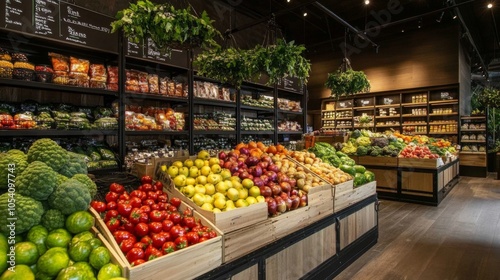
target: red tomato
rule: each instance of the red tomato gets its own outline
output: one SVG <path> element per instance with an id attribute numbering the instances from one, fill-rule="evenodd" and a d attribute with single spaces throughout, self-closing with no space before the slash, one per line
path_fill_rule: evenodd
<path id="1" fill-rule="evenodd" d="M 152 246 L 159 249 L 167 240 L 166 237 L 167 236 L 160 233 L 155 233 L 151 235 L 152 242 Z"/>
<path id="2" fill-rule="evenodd" d="M 138 208 L 133 208 L 129 216 L 129 221 L 134 224 L 136 224 L 140 222 L 141 213 L 142 213 L 140 209 Z"/>
<path id="3" fill-rule="evenodd" d="M 118 209 L 117 209 L 121 216 L 125 217 L 129 217 L 131 212 L 133 208 L 134 207 L 130 204 L 124 203 L 119 203 L 118 205 Z"/>
<path id="4" fill-rule="evenodd" d="M 114 201 L 116 202 L 118 200 L 119 196 L 119 194 L 115 192 L 110 192 L 112 191 L 108 192 L 105 196 L 106 203 L 107 202 Z"/>
<path id="5" fill-rule="evenodd" d="M 189 246 L 190 245 L 191 245 L 199 243 L 199 241 L 200 237 L 199 237 L 198 233 L 194 232 L 189 232 L 184 236 L 187 238 Z"/>
<path id="6" fill-rule="evenodd" d="M 159 210 L 152 210 L 149 215 L 150 220 L 154 222 L 162 222 L 164 218 L 164 214 Z"/>
<path id="7" fill-rule="evenodd" d="M 199 243 L 203 242 L 209 239 L 205 237 L 200 237 L 199 239 Z"/>
<path id="8" fill-rule="evenodd" d="M 135 232 L 135 224 L 130 221 L 131 220 L 123 217 L 122 216 L 121 221 L 122 225 L 124 229 L 125 230 L 130 232 L 133 233 Z"/>
<path id="9" fill-rule="evenodd" d="M 132 197 L 137 197 L 141 199 L 141 201 L 147 197 L 147 194 L 144 192 L 140 190 L 135 190 L 130 193 L 131 198 Z"/>
<path id="10" fill-rule="evenodd" d="M 147 200 L 146 198 L 143 202 L 143 206 L 144 205 L 151 207 L 154 203 L 155 205 L 155 201 L 153 199 L 149 198 Z"/>
<path id="11" fill-rule="evenodd" d="M 181 216 L 179 212 L 174 212 L 170 214 L 170 220 L 175 224 L 179 224 L 181 221 Z"/>
<path id="12" fill-rule="evenodd" d="M 152 260 L 157 258 L 163 256 L 163 255 L 162 251 L 158 249 L 153 247 L 149 253 L 149 257 L 148 255 L 147 260 Z"/>
<path id="13" fill-rule="evenodd" d="M 140 242 L 141 242 L 148 245 L 152 244 L 152 238 L 149 236 L 145 236 L 141 238 Z"/>
<path id="14" fill-rule="evenodd" d="M 178 208 L 181 204 L 181 199 L 176 197 L 172 197 L 170 200 L 170 204 L 171 204 L 176 207 Z"/>
<path id="15" fill-rule="evenodd" d="M 140 223 L 138 223 L 135 227 L 135 232 L 137 236 L 142 237 L 148 235 L 149 232 L 149 228 L 147 224 L 142 222 Z"/>
<path id="16" fill-rule="evenodd" d="M 130 203 L 134 208 L 138 208 L 142 206 L 142 200 L 138 197 L 130 197 Z"/>
<path id="17" fill-rule="evenodd" d="M 148 226 L 149 228 L 149 232 L 154 233 L 158 233 L 162 231 L 162 223 L 160 222 L 151 222 L 151 224 L 150 222 Z"/>
<path id="18" fill-rule="evenodd" d="M 158 193 L 157 195 L 156 191 L 149 191 L 148 194 L 148 199 L 150 199 L 154 201 L 156 204 L 156 202 L 158 198 Z"/>
<path id="19" fill-rule="evenodd" d="M 123 200 L 128 201 L 130 199 L 130 195 L 129 194 L 125 192 L 125 193 L 120 194 L 119 196 L 119 200 Z"/>
<path id="20" fill-rule="evenodd" d="M 193 212 L 191 208 L 187 208 L 183 211 L 183 215 L 186 216 L 193 216 Z"/>
<path id="21" fill-rule="evenodd" d="M 114 192 L 120 194 L 121 194 L 125 192 L 125 188 L 121 184 L 115 183 L 111 183 L 109 187 L 109 191 Z"/>
<path id="22" fill-rule="evenodd" d="M 164 254 L 167 254 L 175 251 L 176 249 L 176 245 L 175 243 L 171 241 L 168 241 L 163 244 L 161 249 Z"/>
<path id="23" fill-rule="evenodd" d="M 101 201 L 93 200 L 90 204 L 90 206 L 94 209 L 99 213 L 106 211 L 106 203 L 105 203 Z"/>
<path id="24" fill-rule="evenodd" d="M 217 234 L 214 230 L 210 230 L 208 233 L 209 233 L 209 238 L 214 238 L 218 235 Z"/>
<path id="25" fill-rule="evenodd" d="M 152 184 L 153 180 L 151 176 L 147 175 L 143 176 L 141 178 L 141 183 L 144 184 Z"/>
<path id="26" fill-rule="evenodd" d="M 133 267 L 137 266 L 146 262 L 146 261 L 142 259 L 138 259 L 136 260 L 132 262 L 131 261 L 131 266 Z"/>
<path id="27" fill-rule="evenodd" d="M 159 194 L 157 200 L 158 204 L 161 203 L 166 203 L 168 200 L 168 195 L 166 194 Z"/>
<path id="28" fill-rule="evenodd" d="M 127 260 L 131 263 L 135 261 L 140 259 L 144 259 L 144 252 L 142 249 L 138 248 L 132 248 L 126 255 Z"/>
<path id="29" fill-rule="evenodd" d="M 145 213 L 149 215 L 149 212 L 151 212 L 151 210 L 150 206 L 146 205 L 144 205 L 140 207 L 141 212 Z"/>
<path id="30" fill-rule="evenodd" d="M 153 188 L 151 184 L 149 183 L 143 183 L 139 188 L 139 190 L 146 192 L 146 193 L 153 190 Z"/>
<path id="31" fill-rule="evenodd" d="M 112 210 L 116 210 L 117 208 L 117 203 L 115 201 L 111 201 L 106 204 L 106 209 L 107 211 Z"/>
<path id="32" fill-rule="evenodd" d="M 142 212 L 141 212 L 139 220 L 140 223 L 148 223 L 149 221 L 149 217 L 148 213 Z"/>
<path id="33" fill-rule="evenodd" d="M 176 248 L 178 249 L 182 249 L 188 246 L 188 241 L 186 236 L 180 236 L 176 238 L 174 242 L 176 244 Z"/>
<path id="34" fill-rule="evenodd" d="M 138 248 L 142 250 L 144 250 L 150 245 L 146 243 L 145 243 L 141 241 L 140 242 L 136 242 L 133 246 L 134 248 Z"/>
<path id="35" fill-rule="evenodd" d="M 155 183 L 154 181 L 153 187 L 154 189 L 159 190 L 163 190 L 163 183 L 160 181 L 156 181 Z"/>
<path id="36" fill-rule="evenodd" d="M 161 210 L 165 210 L 167 209 L 167 205 L 169 205 L 165 202 L 159 201 L 157 204 L 160 211 Z M 159 199 L 160 200 L 160 196 Z"/>
<path id="37" fill-rule="evenodd" d="M 163 220 L 162 223 L 162 228 L 164 232 L 169 232 L 174 225 L 174 223 L 170 220 Z"/>
<path id="38" fill-rule="evenodd" d="M 178 225 L 174 225 L 170 230 L 169 232 L 171 236 L 171 237 L 174 241 L 177 237 L 181 236 L 184 236 L 186 232 L 185 233 L 185 229 L 182 226 Z"/>
<path id="39" fill-rule="evenodd" d="M 133 238 L 124 240 L 120 243 L 119 242 L 121 251 L 125 254 L 132 249 L 134 244 L 135 244 L 135 239 L 131 239 Z"/>
<path id="40" fill-rule="evenodd" d="M 110 210 L 106 212 L 104 220 L 106 222 L 108 221 L 112 218 L 114 218 L 118 217 L 119 213 L 117 210 Z"/>
<path id="41" fill-rule="evenodd" d="M 107 228 L 113 233 L 114 232 L 119 228 L 121 224 L 120 225 L 120 220 L 115 217 L 111 218 L 106 222 L 106 224 Z"/>
<path id="42" fill-rule="evenodd" d="M 127 231 L 123 230 L 121 230 L 113 233 L 113 236 L 119 245 L 122 241 L 129 239 L 133 239 L 135 243 L 136 239 L 136 237 L 131 233 Z"/>
<path id="43" fill-rule="evenodd" d="M 155 203 L 156 204 L 151 205 L 151 209 L 154 210 L 160 210 L 160 206 L 159 205 Z"/>
<path id="44" fill-rule="evenodd" d="M 189 228 L 190 229 L 194 228 L 196 225 L 196 221 L 194 217 L 190 216 L 184 216 L 184 218 L 182 218 L 182 225 Z"/>
<path id="45" fill-rule="evenodd" d="M 178 212 L 178 208 L 172 205 L 170 205 L 167 207 L 167 211 L 172 212 Z"/>
<path id="46" fill-rule="evenodd" d="M 169 232 L 165 232 L 163 231 L 158 234 L 162 235 L 165 239 L 167 241 L 171 241 L 171 237 Z"/>

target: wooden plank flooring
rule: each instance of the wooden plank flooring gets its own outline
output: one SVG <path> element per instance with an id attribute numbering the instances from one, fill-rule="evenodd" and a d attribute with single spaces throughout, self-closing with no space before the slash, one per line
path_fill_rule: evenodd
<path id="1" fill-rule="evenodd" d="M 459 182 L 438 207 L 383 200 L 381 200 L 379 216 L 379 238 L 378 243 L 334 279 L 365 280 L 379 280 L 421 279 L 428 280 L 481 280 L 500 279 L 500 180 L 494 180 L 496 174 L 492 174 L 489 178 L 483 178 L 461 177 Z"/>

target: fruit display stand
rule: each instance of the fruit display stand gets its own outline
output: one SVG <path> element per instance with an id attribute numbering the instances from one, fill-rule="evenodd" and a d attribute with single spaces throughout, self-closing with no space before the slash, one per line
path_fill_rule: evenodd
<path id="1" fill-rule="evenodd" d="M 398 178 L 398 173 L 397 169 L 398 165 L 398 157 L 384 157 L 362 156 L 352 158 L 358 163 L 356 164 L 361 164 L 374 173 L 377 181 L 377 190 L 380 191 L 396 193 L 397 192 Z"/>
<path id="2" fill-rule="evenodd" d="M 357 187 L 351 190 L 346 191 L 337 193 L 337 191 L 335 195 L 334 208 L 334 212 L 338 212 L 350 206 L 355 204 L 360 201 L 375 194 L 376 190 L 377 182 L 373 181 Z"/>
<path id="3" fill-rule="evenodd" d="M 119 245 L 100 216 L 94 209 L 90 208 L 90 211 L 96 219 L 96 226 L 108 242 L 115 253 L 121 259 L 124 266 L 125 275 L 129 280 L 140 279 L 192 279 L 222 264 L 222 233 L 209 221 L 193 209 L 193 215 L 197 220 L 200 219 L 203 224 L 208 226 L 217 232 L 218 236 L 205 241 L 157 258 L 149 261 L 136 267 L 132 267 L 120 249 Z M 182 203 L 178 210 L 184 211 L 188 206 Z M 197 263 L 186 270 L 186 263 Z"/>

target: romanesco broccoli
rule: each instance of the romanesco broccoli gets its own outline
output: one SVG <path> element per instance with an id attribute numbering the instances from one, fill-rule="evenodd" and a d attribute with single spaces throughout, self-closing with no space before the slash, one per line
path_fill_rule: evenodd
<path id="1" fill-rule="evenodd" d="M 42 217 L 42 218 L 41 224 L 49 231 L 60 228 L 64 228 L 65 224 L 66 217 L 59 210 L 55 209 L 51 209 L 46 211 Z"/>
<path id="2" fill-rule="evenodd" d="M 95 198 L 94 197 L 97 193 L 97 186 L 88 175 L 84 174 L 77 174 L 73 176 L 72 179 L 75 179 L 79 181 L 85 185 L 89 191 L 91 198 Z"/>

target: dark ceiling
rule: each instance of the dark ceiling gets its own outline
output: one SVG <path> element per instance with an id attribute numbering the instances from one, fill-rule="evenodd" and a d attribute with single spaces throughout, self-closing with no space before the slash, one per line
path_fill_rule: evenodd
<path id="1" fill-rule="evenodd" d="M 421 28 L 431 28 L 436 25 L 451 24 L 459 25 L 464 34 L 462 38 L 466 43 L 473 65 L 478 64 L 472 71 L 480 73 L 479 67 L 482 63 L 486 66 L 497 57 L 500 50 L 498 32 L 496 24 L 500 22 L 500 1 L 467 0 L 370 0 L 367 6 L 364 0 L 322 0 L 316 1 L 304 0 L 229 0 L 223 0 L 237 11 L 253 19 L 255 23 L 267 23 L 274 13 L 275 21 L 284 37 L 288 40 L 294 40 L 298 43 L 305 44 L 310 53 L 314 53 L 330 51 L 337 52 L 341 50 L 339 46 L 344 41 L 346 30 L 346 23 L 357 30 L 348 28 L 348 42 L 365 42 L 355 36 L 365 36 L 366 42 L 376 48 L 379 42 L 389 37 Z M 252 23 L 240 26 L 233 26 L 234 31 L 252 28 Z M 489 2 L 493 3 L 493 9 L 486 8 Z M 497 66 L 491 65 L 492 70 Z"/>

